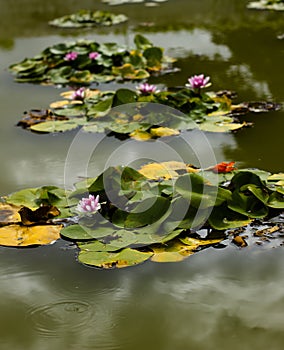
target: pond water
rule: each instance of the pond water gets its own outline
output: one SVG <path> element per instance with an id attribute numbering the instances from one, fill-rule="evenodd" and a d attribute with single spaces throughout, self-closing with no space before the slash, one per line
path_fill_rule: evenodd
<path id="1" fill-rule="evenodd" d="M 247 0 L 170 0 L 155 7 L 147 7 L 142 3 L 110 7 L 97 1 L 47 0 L 0 0 L 0 98 L 1 108 L 0 149 L 1 159 L 0 190 L 1 196 L 23 188 L 49 184 L 63 186 L 66 180 L 70 184 L 85 172 L 84 147 L 93 146 L 94 152 L 87 164 L 92 174 L 101 172 L 107 164 L 127 164 L 137 159 L 171 160 L 176 157 L 194 163 L 194 156 L 188 146 L 194 139 L 203 158 L 213 150 L 215 159 L 205 159 L 209 163 L 236 160 L 238 167 L 256 167 L 275 172 L 284 170 L 281 154 L 283 147 L 284 111 L 247 115 L 244 120 L 253 122 L 254 126 L 235 133 L 223 134 L 205 134 L 209 143 L 198 145 L 195 132 L 188 132 L 172 140 L 153 142 L 150 147 L 138 142 L 124 142 L 112 137 L 88 136 L 79 142 L 79 148 L 71 147 L 77 132 L 55 135 L 37 135 L 15 127 L 23 112 L 32 108 L 43 108 L 58 98 L 59 90 L 53 87 L 15 83 L 7 68 L 10 64 L 35 55 L 49 45 L 76 37 L 91 38 L 101 42 L 116 42 L 129 45 L 138 29 L 159 46 L 163 46 L 168 54 L 177 58 L 181 72 L 161 77 L 151 78 L 150 82 L 172 86 L 184 85 L 190 75 L 201 72 L 211 76 L 214 90 L 228 89 L 238 91 L 238 101 L 268 100 L 282 103 L 284 94 L 283 75 L 284 47 L 278 36 L 284 33 L 284 13 L 263 12 L 246 10 Z M 1 308 L 0 321 L 1 349 L 57 350 L 74 349 L 122 350 L 241 349 L 283 349 L 284 299 L 283 285 L 284 273 L 283 267 L 284 257 L 282 249 L 266 250 L 259 248 L 238 249 L 230 245 L 225 249 L 208 249 L 193 256 L 181 263 L 169 264 L 146 263 L 129 269 L 105 271 L 88 268 L 75 261 L 76 251 L 65 242 L 61 241 L 52 246 L 21 250 L 0 247 L 0 304 Z M 81 8 L 93 9 L 95 7 L 129 15 L 129 23 L 112 28 L 83 31 L 60 30 L 48 26 L 47 22 L 56 17 L 71 13 Z M 102 89 L 118 88 L 119 84 L 103 84 Z M 72 159 L 72 167 L 65 159 Z"/>

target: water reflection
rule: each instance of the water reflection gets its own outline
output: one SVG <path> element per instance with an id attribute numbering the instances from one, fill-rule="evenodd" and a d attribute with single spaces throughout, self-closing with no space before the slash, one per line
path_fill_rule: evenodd
<path id="1" fill-rule="evenodd" d="M 49 248 L 47 255 L 41 247 L 43 255 L 30 257 L 30 252 L 22 252 L 12 270 L 7 268 L 15 255 L 13 248 L 5 253 L 6 257 L 2 264 L 0 291 L 5 304 L 1 303 L 1 338 L 4 344 L 3 349 L 20 348 L 19 344 L 28 349 L 47 349 L 46 340 L 49 346 L 58 349 L 134 349 L 151 349 L 154 343 L 156 349 L 212 349 L 229 347 L 233 349 L 271 348 L 280 350 L 284 339 L 282 329 L 284 305 L 284 296 L 280 281 L 284 278 L 282 266 L 284 258 L 281 249 L 275 249 L 273 256 L 268 252 L 263 252 L 260 248 L 240 251 L 231 247 L 221 250 L 208 249 L 193 256 L 181 263 L 171 264 L 160 264 L 148 263 L 131 269 L 104 272 L 96 269 L 87 269 L 70 261 L 66 263 L 66 254 L 71 260 L 73 251 L 59 249 L 55 246 Z M 49 259 L 50 253 L 55 254 L 56 262 Z M 17 328 L 12 327 L 13 322 L 17 322 Z M 65 243 L 59 243 L 63 249 Z M 8 308 L 4 305 L 14 305 Z M 45 265 L 50 260 L 50 265 Z"/>

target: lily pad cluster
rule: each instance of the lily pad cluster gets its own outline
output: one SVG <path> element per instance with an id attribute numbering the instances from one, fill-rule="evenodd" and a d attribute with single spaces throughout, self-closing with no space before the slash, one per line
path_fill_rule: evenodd
<path id="1" fill-rule="evenodd" d="M 268 10 L 284 11 L 284 1 L 282 0 L 260 0 L 258 1 L 254 1 L 250 2 L 247 6 L 249 9 Z"/>
<path id="2" fill-rule="evenodd" d="M 268 220 L 280 214 L 284 208 L 284 175 L 249 169 L 237 170 L 232 163 L 223 163 L 204 169 L 197 169 L 193 166 L 177 162 L 147 164 L 138 170 L 128 167 L 111 167 L 95 178 L 89 178 L 76 184 L 74 190 L 67 192 L 60 188 L 46 187 L 23 190 L 3 198 L 0 210 L 1 225 L 0 232 L 0 244 L 20 247 L 28 245 L 48 244 L 59 238 L 54 239 L 54 235 L 49 240 L 44 237 L 58 225 L 61 238 L 75 243 L 78 249 L 78 259 L 81 263 L 102 268 L 121 267 L 136 265 L 149 259 L 156 262 L 167 262 L 180 261 L 206 247 L 218 245 L 229 237 L 239 246 L 245 246 L 246 238 L 237 231 L 230 230 L 253 224 L 258 220 Z M 252 234 L 264 243 L 272 234 L 280 239 L 282 226 L 274 224 L 270 231 L 271 221 L 267 230 L 254 230 Z M 79 212 L 78 207 L 84 198 L 89 195 L 99 201 L 94 212 Z M 199 229 L 207 229 L 207 235 L 201 236 Z"/>
<path id="3" fill-rule="evenodd" d="M 117 135 L 124 135 L 139 140 L 146 140 L 160 137 L 177 135 L 183 130 L 198 128 L 203 131 L 216 132 L 226 132 L 239 129 L 250 124 L 243 122 L 239 122 L 237 117 L 241 114 L 278 109 L 278 105 L 270 103 L 244 103 L 237 105 L 233 104 L 228 92 L 214 93 L 197 93 L 189 88 L 185 87 L 172 90 L 153 91 L 155 92 L 143 94 L 139 90 L 121 89 L 114 91 L 103 91 L 91 89 L 79 89 L 80 94 L 76 91 L 69 91 L 61 93 L 63 100 L 53 102 L 46 110 L 31 110 L 25 113 L 18 125 L 36 132 L 50 133 L 67 131 L 81 127 L 85 132 L 108 133 L 113 133 Z M 153 108 L 153 103 L 170 107 L 167 111 L 165 107 L 160 109 Z M 124 108 L 114 108 L 123 105 L 128 105 Z"/>
<path id="4" fill-rule="evenodd" d="M 167 0 L 131 0 L 102 0 L 103 3 L 107 3 L 109 5 L 115 5 L 130 4 L 145 3 L 146 6 L 156 6 L 160 3 L 166 2 Z"/>
<path id="5" fill-rule="evenodd" d="M 111 12 L 107 11 L 97 11 L 83 10 L 79 10 L 78 12 L 55 19 L 49 22 L 50 25 L 62 28 L 87 28 L 97 26 L 110 26 L 122 23 L 128 20 L 127 16 L 123 14 L 115 14 Z"/>
<path id="6" fill-rule="evenodd" d="M 16 77 L 16 82 L 24 82 L 61 85 L 89 85 L 93 83 L 110 81 L 115 80 L 140 80 L 148 78 L 151 74 L 171 71 L 172 67 L 173 59 L 165 56 L 162 48 L 154 46 L 150 41 L 138 33 L 134 38 L 135 46 L 132 50 L 114 43 L 108 43 L 100 44 L 94 41 L 81 40 L 73 42 L 67 42 L 56 44 L 47 48 L 38 55 L 32 58 L 27 58 L 18 63 L 10 65 L 9 69 Z"/>

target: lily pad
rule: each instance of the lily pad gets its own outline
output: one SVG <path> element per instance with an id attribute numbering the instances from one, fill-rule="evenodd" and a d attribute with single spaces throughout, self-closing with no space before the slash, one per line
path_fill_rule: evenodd
<path id="1" fill-rule="evenodd" d="M 164 179 L 166 179 L 164 180 L 176 178 L 180 175 L 186 173 L 192 173 L 199 172 L 200 169 L 197 169 L 190 165 L 181 162 L 173 161 L 167 161 L 169 162 L 154 163 L 150 163 L 142 166 L 139 170 L 140 173 L 149 179 L 157 180 Z"/>
<path id="2" fill-rule="evenodd" d="M 37 124 L 30 127 L 30 130 L 41 133 L 53 133 L 70 131 L 75 129 L 78 128 L 81 123 L 79 125 L 78 121 L 69 120 L 66 120 L 62 121 L 51 121 Z"/>
<path id="3" fill-rule="evenodd" d="M 231 117 L 235 114 L 232 103 L 227 96 L 220 96 L 216 93 L 204 94 L 197 96 L 189 89 L 179 88 L 174 91 L 159 91 L 149 94 L 145 94 L 125 88 L 114 91 L 103 91 L 81 88 L 83 95 L 78 101 L 73 96 L 77 91 L 62 93 L 63 100 L 52 103 L 46 113 L 48 117 L 32 119 L 27 121 L 27 116 L 34 114 L 33 110 L 25 114 L 22 120 L 18 124 L 33 131 L 40 132 L 62 132 L 72 130 L 83 126 L 83 130 L 90 132 L 111 132 L 117 135 L 122 134 L 137 140 L 146 141 L 151 138 L 168 137 L 179 135 L 182 130 L 199 129 L 210 132 L 229 132 L 247 126 L 245 122 L 241 123 L 237 122 L 236 117 Z M 160 104 L 160 109 L 157 109 L 156 104 Z M 127 109 L 122 107 L 127 104 Z"/>
<path id="4" fill-rule="evenodd" d="M 7 225 L 9 226 L 0 227 L 0 245 L 7 246 L 19 247 L 23 247 L 37 245 L 45 245 L 53 243 L 60 238 L 60 234 L 61 226 L 57 225 L 32 226 L 30 227 L 18 225 Z"/>
<path id="5" fill-rule="evenodd" d="M 13 205 L 6 203 L 0 203 L 0 225 L 5 225 L 13 223 L 17 223 L 21 221 L 21 217 L 20 216 L 19 211 L 21 207 L 19 206 Z"/>
<path id="6" fill-rule="evenodd" d="M 152 73 L 154 68 L 155 74 L 162 72 L 168 72 L 172 63 L 166 56 L 159 54 L 151 54 L 150 59 L 146 51 L 147 58 L 143 60 L 129 60 L 132 51 L 115 43 L 107 43 L 101 44 L 95 41 L 79 40 L 80 41 L 61 43 L 48 47 L 39 54 L 32 58 L 27 58 L 20 62 L 10 65 L 9 70 L 15 75 L 18 82 L 28 82 L 61 85 L 89 85 L 99 81 L 104 82 L 112 80 L 141 80 L 149 77 Z M 138 47 L 135 50 L 135 55 L 139 57 L 144 55 L 146 50 L 151 50 L 162 53 L 162 49 L 157 47 L 150 43 L 150 47 L 145 50 Z M 139 35 L 139 40 L 135 37 L 134 41 L 141 43 L 141 35 Z"/>
<path id="7" fill-rule="evenodd" d="M 131 0 L 103 0 L 101 1 L 108 4 L 109 5 L 113 5 L 111 6 L 117 5 L 128 4 L 126 3 L 132 4 L 136 4 L 145 2 L 145 6 L 153 6 L 154 3 L 156 7 L 157 5 L 158 7 L 159 3 L 166 2 L 167 0 Z"/>
<path id="8" fill-rule="evenodd" d="M 35 210 L 42 206 L 53 206 L 59 209 L 60 213 L 61 211 L 60 217 L 70 216 L 70 214 L 68 206 L 73 203 L 71 199 L 67 199 L 68 193 L 65 189 L 59 188 L 55 186 L 44 186 L 37 188 L 27 188 L 11 194 L 5 198 L 6 203 L 8 203 L 18 207 L 25 207 L 31 210 Z"/>
<path id="9" fill-rule="evenodd" d="M 212 245 L 220 243 L 224 238 L 223 237 L 216 239 L 200 239 L 188 236 L 173 240 L 166 245 L 152 246 L 150 247 L 154 254 L 151 258 L 152 261 L 157 262 L 178 262 L 183 260 L 192 255 L 196 252 L 201 248 L 208 247 Z"/>
<path id="10" fill-rule="evenodd" d="M 218 244 L 225 239 L 230 240 L 239 247 L 250 245 L 251 238 L 238 234 L 247 227 L 253 230 L 253 242 L 262 246 L 268 240 L 273 241 L 272 246 L 279 246 L 283 228 L 283 218 L 274 216 L 281 214 L 284 208 L 283 174 L 272 174 L 256 169 L 246 169 L 238 170 L 229 163 L 223 162 L 208 168 L 206 172 L 181 162 L 163 162 L 161 168 L 149 164 L 138 171 L 129 167 L 110 167 L 97 177 L 80 181 L 72 192 L 53 186 L 26 189 L 2 198 L 0 211 L 0 245 L 13 246 L 17 247 L 49 244 L 60 238 L 76 243 L 79 250 L 78 261 L 84 264 L 103 268 L 122 267 L 137 265 L 149 259 L 156 262 L 172 262 L 181 261 L 202 249 Z M 200 174 L 212 172 L 217 167 L 221 169 L 221 164 L 226 174 L 215 174 L 219 180 L 219 184 L 213 185 Z M 100 202 L 95 211 L 82 207 L 82 200 L 96 197 Z M 256 217 L 263 226 L 257 230 L 253 229 Z M 210 233 L 205 237 L 197 234 L 202 227 Z M 225 183 L 223 176 L 228 176 Z M 236 228 L 240 230 L 227 231 Z"/>
<path id="11" fill-rule="evenodd" d="M 80 251 L 78 257 L 78 261 L 85 264 L 97 267 L 108 268 L 114 268 L 112 267 L 122 268 L 139 264 L 149 259 L 154 253 L 148 252 L 143 252 L 133 249 L 128 248 L 123 250 L 120 252 L 104 252 Z"/>
<path id="12" fill-rule="evenodd" d="M 222 205 L 215 208 L 213 210 L 208 220 L 208 222 L 212 228 L 216 229 L 217 230 L 225 230 L 230 228 L 234 228 L 241 227 L 248 225 L 252 220 L 247 217 L 237 213 L 229 209 L 226 205 Z"/>
<path id="13" fill-rule="evenodd" d="M 264 10 L 269 10 L 284 11 L 284 1 L 282 0 L 260 0 L 258 1 L 254 1 L 250 2 L 247 6 L 247 8 L 251 9 Z"/>
<path id="14" fill-rule="evenodd" d="M 83 10 L 79 10 L 78 12 L 55 19 L 49 22 L 50 25 L 62 28 L 81 28 L 88 27 L 86 28 L 97 26 L 110 26 L 122 23 L 128 20 L 127 16 L 123 14 L 115 14 L 108 11 L 97 11 Z"/>
<path id="15" fill-rule="evenodd" d="M 154 254 L 150 259 L 154 262 L 178 262 L 183 260 L 193 254 L 198 247 L 198 245 L 191 245 L 193 246 L 186 245 L 179 241 L 175 241 L 170 244 L 163 246 L 161 246 L 151 247 L 151 251 L 152 250 Z"/>

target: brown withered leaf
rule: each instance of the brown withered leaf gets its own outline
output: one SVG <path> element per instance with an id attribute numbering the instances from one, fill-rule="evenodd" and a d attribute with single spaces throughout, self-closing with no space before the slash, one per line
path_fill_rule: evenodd
<path id="1" fill-rule="evenodd" d="M 269 235 L 275 232 L 279 231 L 280 227 L 276 225 L 275 226 L 268 228 L 261 229 L 256 231 L 254 234 L 254 236 L 261 237 L 265 235 Z"/>
<path id="2" fill-rule="evenodd" d="M 36 124 L 47 121 L 65 120 L 69 120 L 69 118 L 64 116 L 60 116 L 54 115 L 52 111 L 48 109 L 44 109 L 36 110 L 38 109 L 34 109 L 27 112 L 24 112 L 24 114 L 22 118 L 17 124 L 17 126 L 20 126 L 24 128 L 28 128 Z"/>
<path id="3" fill-rule="evenodd" d="M 244 237 L 242 236 L 237 235 L 237 236 L 234 237 L 232 241 L 234 244 L 242 248 L 247 246 L 248 245 L 247 242 L 246 242 Z"/>
<path id="4" fill-rule="evenodd" d="M 46 223 L 51 219 L 59 215 L 60 215 L 60 211 L 55 206 L 49 205 L 44 205 L 46 206 L 42 206 L 37 209 L 33 211 L 27 207 L 23 207 L 19 210 L 20 218 L 21 216 L 21 221 L 23 225 L 28 226 L 36 224 L 42 224 Z"/>

